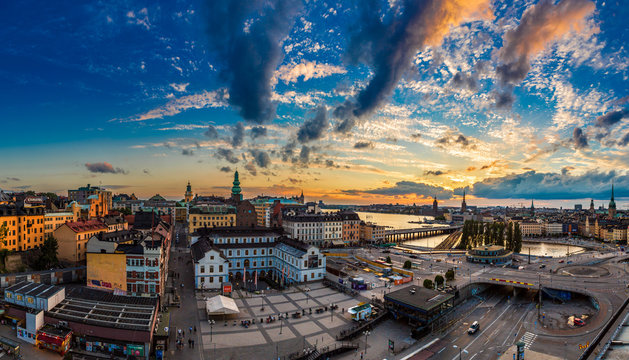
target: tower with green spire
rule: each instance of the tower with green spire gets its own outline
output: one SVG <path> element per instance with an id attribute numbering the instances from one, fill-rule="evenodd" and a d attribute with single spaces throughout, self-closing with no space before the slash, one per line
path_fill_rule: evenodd
<path id="1" fill-rule="evenodd" d="M 612 181 L 611 198 L 609 203 L 608 210 L 609 217 L 612 218 L 616 215 L 616 204 L 614 198 L 614 188 L 613 179 Z"/>
<path id="2" fill-rule="evenodd" d="M 232 189 L 231 198 L 236 201 L 242 201 L 243 197 L 241 193 L 241 191 L 238 171 L 235 171 L 234 176 L 233 186 Z"/>
<path id="3" fill-rule="evenodd" d="M 190 181 L 188 181 L 188 183 L 186 187 L 186 192 L 185 190 L 184 198 L 185 202 L 188 202 L 192 201 L 193 197 L 193 193 L 192 193 Z"/>

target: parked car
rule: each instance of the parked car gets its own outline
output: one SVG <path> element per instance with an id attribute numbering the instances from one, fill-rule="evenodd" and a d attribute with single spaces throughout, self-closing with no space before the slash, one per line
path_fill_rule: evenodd
<path id="1" fill-rule="evenodd" d="M 559 263 L 564 263 L 564 262 L 563 258 L 562 260 L 559 260 Z"/>
<path id="2" fill-rule="evenodd" d="M 479 325 L 478 321 L 474 321 L 471 326 L 470 326 L 468 330 L 468 334 L 472 334 L 476 333 L 479 329 Z"/>
<path id="3" fill-rule="evenodd" d="M 413 255 L 415 254 L 411 255 L 408 257 L 415 259 L 419 258 L 416 256 L 418 255 Z"/>
<path id="4" fill-rule="evenodd" d="M 578 318 L 574 318 L 574 322 L 573 320 L 574 326 L 584 326 L 585 324 L 585 323 L 582 319 Z"/>

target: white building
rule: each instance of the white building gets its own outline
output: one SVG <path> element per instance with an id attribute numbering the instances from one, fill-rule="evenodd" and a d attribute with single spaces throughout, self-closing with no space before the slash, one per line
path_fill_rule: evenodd
<path id="1" fill-rule="evenodd" d="M 534 236 L 541 236 L 542 234 L 543 224 L 535 222 L 531 222 L 523 221 L 519 223 L 521 231 L 523 237 Z"/>
<path id="2" fill-rule="evenodd" d="M 284 229 L 290 237 L 318 247 L 323 245 L 338 244 L 342 244 L 343 234 L 342 235 L 343 221 L 342 217 L 336 214 L 322 214 L 308 214 L 288 215 L 283 218 L 282 225 Z"/>
<path id="3" fill-rule="evenodd" d="M 560 223 L 546 223 L 544 224 L 545 230 L 545 234 L 550 235 L 558 235 L 563 234 L 563 225 Z"/>
<path id="4" fill-rule="evenodd" d="M 193 235 L 191 249 L 194 262 L 195 276 L 195 288 L 200 289 L 217 289 L 225 282 L 252 281 L 257 278 L 267 277 L 282 285 L 287 285 L 309 281 L 322 280 L 325 275 L 325 258 L 316 247 L 281 235 L 281 230 L 258 227 L 254 228 L 242 227 L 226 227 L 224 228 L 200 229 Z"/>

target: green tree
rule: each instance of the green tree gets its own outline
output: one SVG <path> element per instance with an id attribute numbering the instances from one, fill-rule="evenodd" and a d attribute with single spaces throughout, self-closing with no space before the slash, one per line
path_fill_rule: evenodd
<path id="1" fill-rule="evenodd" d="M 0 226 L 0 243 L 1 243 L 6 246 L 7 245 L 6 241 L 6 237 L 8 233 L 8 228 L 6 224 L 4 223 L 3 222 Z"/>
<path id="2" fill-rule="evenodd" d="M 455 276 L 455 274 L 454 270 L 450 269 L 445 273 L 445 277 L 447 281 L 451 281 L 454 280 Z"/>
<path id="3" fill-rule="evenodd" d="M 498 224 L 497 241 L 496 244 L 502 246 L 504 246 L 505 242 L 504 236 L 505 234 L 505 224 L 501 222 L 501 223 Z"/>
<path id="4" fill-rule="evenodd" d="M 436 275 L 435 278 L 435 283 L 437 287 L 443 284 L 444 282 L 444 277 L 441 275 Z"/>
<path id="5" fill-rule="evenodd" d="M 412 267 L 412 262 L 410 260 L 406 260 L 404 263 L 403 268 L 406 269 L 411 269 Z"/>
<path id="6" fill-rule="evenodd" d="M 423 283 L 423 285 L 424 287 L 429 289 L 433 289 L 433 282 L 429 279 L 425 279 Z"/>
<path id="7" fill-rule="evenodd" d="M 391 256 L 387 256 L 386 261 L 387 263 L 391 264 L 392 262 L 391 258 L 389 257 Z"/>
<path id="8" fill-rule="evenodd" d="M 36 270 L 45 270 L 54 267 L 58 265 L 57 253 L 58 249 L 58 244 L 57 239 L 50 235 L 44 240 L 44 242 L 40 248 L 42 254 L 35 264 Z"/>
<path id="9" fill-rule="evenodd" d="M 126 208 L 117 208 L 119 209 L 114 209 L 120 212 L 121 214 L 128 215 L 132 215 L 132 211 L 130 209 Z"/>
<path id="10" fill-rule="evenodd" d="M 522 233 L 520 227 L 518 223 L 517 222 L 514 226 L 513 235 L 513 244 L 512 249 L 515 253 L 519 253 L 521 251 L 522 245 Z"/>
<path id="11" fill-rule="evenodd" d="M 505 246 L 506 249 L 511 250 L 513 245 L 513 222 L 509 222 L 508 226 L 507 227 L 506 241 Z"/>

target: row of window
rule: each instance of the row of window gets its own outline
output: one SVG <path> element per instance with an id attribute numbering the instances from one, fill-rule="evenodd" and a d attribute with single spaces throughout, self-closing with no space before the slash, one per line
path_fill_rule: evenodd
<path id="1" fill-rule="evenodd" d="M 205 267 L 206 266 L 202 265 L 200 267 L 200 273 L 204 274 L 205 272 Z M 213 265 L 210 265 L 209 268 L 209 273 L 214 273 L 214 269 L 215 269 Z M 218 268 L 218 272 L 221 273 L 223 272 L 223 265 L 219 265 Z M 255 262 L 254 263 L 255 265 Z"/>
<path id="2" fill-rule="evenodd" d="M 127 278 L 132 279 L 144 279 L 146 276 L 146 279 L 159 279 L 159 273 L 157 272 L 145 272 L 147 273 L 141 272 L 131 271 L 127 271 Z"/>
<path id="3" fill-rule="evenodd" d="M 142 259 L 127 258 L 126 262 L 127 266 L 144 266 L 145 262 L 147 266 L 158 266 L 158 259 L 151 259 L 147 258 L 146 260 Z"/>
<path id="4" fill-rule="evenodd" d="M 127 290 L 128 292 L 139 293 L 155 293 L 159 292 L 159 285 L 151 284 L 127 284 Z"/>
<path id="5" fill-rule="evenodd" d="M 264 237 L 261 237 L 257 238 L 219 238 L 214 240 L 218 244 L 230 244 L 232 243 L 236 244 L 243 243 L 241 244 L 248 243 L 267 243 L 274 242 L 275 238 L 270 237 L 262 238 Z"/>

